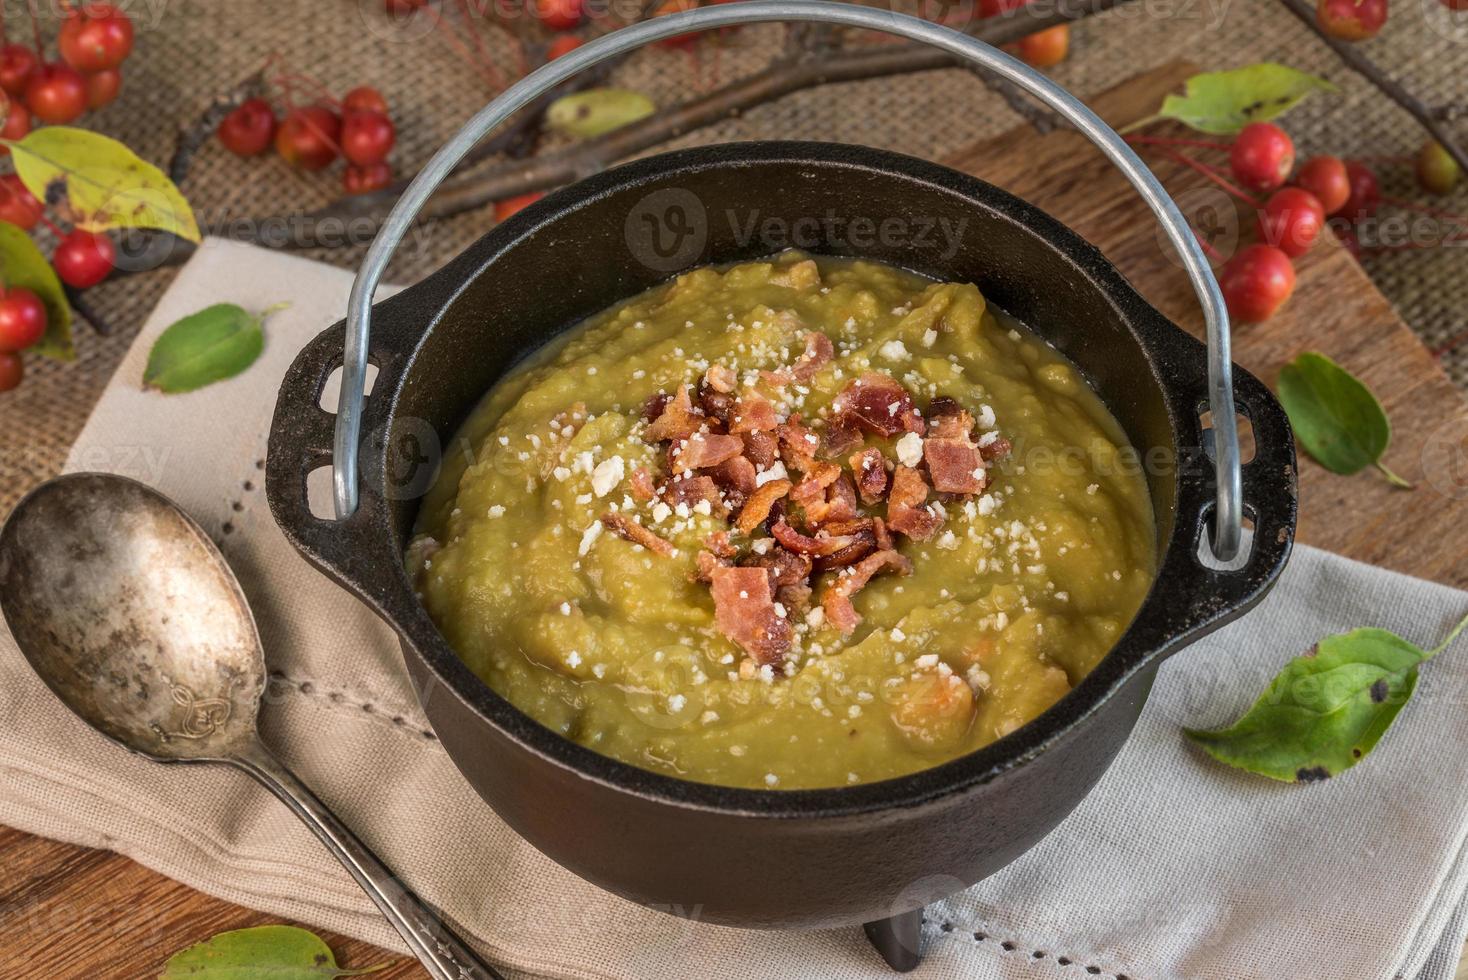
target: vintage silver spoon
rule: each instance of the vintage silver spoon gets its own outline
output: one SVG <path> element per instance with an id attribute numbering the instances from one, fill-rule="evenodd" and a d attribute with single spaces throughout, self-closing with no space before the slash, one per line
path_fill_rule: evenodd
<path id="1" fill-rule="evenodd" d="M 245 771 L 282 800 L 324 843 L 375 902 L 435 980 L 504 980 L 441 922 L 339 819 L 262 744 L 257 729 L 258 706 L 267 680 L 264 654 L 248 604 L 223 556 L 196 523 L 164 496 L 137 482 L 108 474 L 73 474 L 43 484 L 21 501 L 0 533 L 0 607 L 22 653 L 53 692 L 84 721 L 130 751 L 159 762 L 227 764 Z"/>

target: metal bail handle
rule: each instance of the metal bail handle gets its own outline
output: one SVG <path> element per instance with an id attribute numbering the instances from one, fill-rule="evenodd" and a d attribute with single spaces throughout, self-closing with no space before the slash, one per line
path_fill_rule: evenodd
<path id="1" fill-rule="evenodd" d="M 1041 73 L 982 41 L 910 15 L 825 0 L 743 0 L 645 20 L 602 36 L 546 64 L 513 84 L 479 111 L 432 158 L 405 189 L 367 251 L 350 293 L 344 367 L 334 442 L 334 489 L 337 518 L 349 517 L 358 507 L 358 459 L 372 302 L 378 284 L 393 253 L 434 190 L 481 139 L 538 96 L 595 64 L 653 42 L 697 30 L 756 23 L 786 21 L 818 22 L 878 31 L 929 44 L 1016 84 L 1054 110 L 1101 149 L 1130 182 L 1156 216 L 1182 260 L 1205 314 L 1217 495 L 1212 549 L 1218 560 L 1229 562 L 1240 550 L 1242 533 L 1241 468 L 1231 370 L 1229 322 L 1224 300 L 1203 251 L 1186 220 L 1158 180 L 1118 134 L 1085 105 Z"/>

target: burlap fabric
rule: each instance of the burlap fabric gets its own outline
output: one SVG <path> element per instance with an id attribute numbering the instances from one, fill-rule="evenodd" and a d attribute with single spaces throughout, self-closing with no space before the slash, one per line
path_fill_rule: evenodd
<path id="1" fill-rule="evenodd" d="M 84 123 L 123 140 L 152 161 L 167 161 L 180 128 L 273 56 L 278 69 L 309 73 L 338 94 L 357 84 L 372 83 L 386 94 L 399 125 L 399 142 L 392 159 L 399 173 L 412 172 L 491 92 L 440 33 L 394 30 L 382 13 L 382 0 L 316 0 L 312 2 L 223 3 L 216 0 L 129 0 L 139 33 L 120 100 Z M 1214 69 L 1274 59 L 1330 76 L 1343 91 L 1305 103 L 1288 121 L 1301 151 L 1390 157 L 1414 152 L 1423 136 L 1413 120 L 1339 62 L 1294 18 L 1270 0 L 1138 0 L 1075 27 L 1071 57 L 1053 73 L 1076 93 L 1094 92 L 1168 59 L 1184 57 Z M 819 138 L 877 145 L 935 158 L 1019 123 L 1017 115 L 966 71 L 946 70 L 804 92 L 685 138 L 685 144 L 765 137 Z M 103 338 L 80 326 L 78 362 L 62 365 L 31 358 L 27 384 L 0 402 L 0 511 L 37 480 L 54 473 L 115 365 L 173 273 L 160 269 L 95 289 L 87 297 L 115 331 Z M 325 204 L 339 192 L 339 167 L 317 176 L 294 172 L 275 156 L 240 161 L 212 141 L 201 150 L 183 187 L 206 225 L 218 231 L 226 219 L 297 212 Z M 1468 99 L 1461 72 L 1468 51 L 1468 22 L 1455 30 L 1437 0 L 1404 0 L 1395 5 L 1386 35 L 1368 45 L 1370 53 L 1433 105 Z M 1366 257 L 1367 269 L 1427 343 L 1435 346 L 1468 326 L 1468 285 L 1462 248 L 1409 249 Z M 744 30 L 693 53 L 660 47 L 642 53 L 619 71 L 618 80 L 667 104 L 761 66 L 780 48 L 780 27 Z M 487 208 L 439 222 L 411 237 L 390 274 L 406 283 L 438 266 L 485 230 L 494 219 Z M 1382 166 L 1388 193 L 1414 194 L 1409 167 Z M 360 246 L 305 253 L 346 267 L 356 264 Z M 1444 360 L 1459 384 L 1468 383 L 1467 345 Z M 18 4 L 4 7 L 14 31 L 25 23 Z M 1463 191 L 1444 206 L 1465 211 Z M 297 99 L 310 99 L 310 85 L 300 84 Z"/>

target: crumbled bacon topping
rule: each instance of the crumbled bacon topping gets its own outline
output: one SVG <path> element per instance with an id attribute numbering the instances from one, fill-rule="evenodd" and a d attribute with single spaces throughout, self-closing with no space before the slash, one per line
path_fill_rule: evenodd
<path id="1" fill-rule="evenodd" d="M 885 437 L 892 437 L 904 432 L 924 433 L 925 425 L 908 392 L 898 381 L 887 375 L 876 372 L 866 372 L 838 395 L 833 404 L 833 411 L 838 417 L 844 416 L 868 433 Z"/>
<path id="2" fill-rule="evenodd" d="M 951 499 L 985 492 L 989 465 L 1012 451 L 1009 442 L 993 429 L 993 412 L 983 407 L 985 431 L 977 432 L 975 415 L 949 396 L 932 397 L 924 415 L 902 383 L 887 374 L 868 370 L 841 390 L 814 429 L 752 386 L 737 390 L 740 376 L 726 365 L 708 365 L 695 390 L 686 384 L 647 402 L 642 440 L 662 447 L 666 465 L 660 477 L 641 465 L 630 471 L 630 496 L 639 503 L 654 501 L 653 521 L 660 524 L 673 513 L 685 520 L 694 512 L 727 519 L 727 529 L 708 534 L 695 554 L 695 579 L 711 585 L 717 628 L 762 667 L 779 666 L 795 640 L 791 616 L 803 617 L 811 602 L 814 575 L 831 575 L 809 622 L 815 628 L 823 620 L 847 636 L 862 622 L 851 600 L 878 573 L 910 574 L 913 564 L 896 549 L 897 534 L 918 542 L 931 538 L 943 523 L 943 509 L 928 499 L 934 492 Z M 789 386 L 807 383 L 836 358 L 836 349 L 826 334 L 807 330 L 802 354 L 789 366 L 759 375 L 782 398 L 803 399 L 806 390 Z M 600 519 L 607 529 L 656 553 L 670 556 L 674 545 L 616 508 Z M 891 443 L 870 446 L 873 438 Z M 754 668 L 747 660 L 741 674 Z"/>
<path id="3" fill-rule="evenodd" d="M 791 623 L 776 610 L 770 571 L 759 567 L 719 566 L 711 569 L 710 574 L 716 624 L 722 633 L 741 647 L 761 665 L 773 665 L 781 662 L 792 641 Z"/>
<path id="4" fill-rule="evenodd" d="M 822 606 L 827 620 L 844 635 L 849 635 L 861 621 L 861 617 L 856 611 L 850 599 L 880 571 L 890 569 L 900 575 L 909 575 L 912 570 L 911 561 L 897 551 L 888 549 L 873 553 L 862 559 L 845 572 L 839 574 L 822 595 Z"/>
<path id="5" fill-rule="evenodd" d="M 900 465 L 893 472 L 891 488 L 889 492 L 886 522 L 888 527 L 915 540 L 925 540 L 935 532 L 942 521 L 930 508 L 924 505 L 929 492 L 927 483 L 916 469 Z"/>
<path id="6" fill-rule="evenodd" d="M 785 479 L 777 479 L 767 482 L 754 490 L 744 504 L 736 520 L 736 527 L 745 534 L 750 534 L 769 517 L 776 502 L 790 492 L 792 485 L 790 481 Z"/>
<path id="7" fill-rule="evenodd" d="M 654 533 L 635 520 L 616 512 L 609 512 L 601 516 L 601 523 L 609 530 L 632 543 L 641 545 L 659 555 L 670 556 L 676 551 L 672 544 Z"/>

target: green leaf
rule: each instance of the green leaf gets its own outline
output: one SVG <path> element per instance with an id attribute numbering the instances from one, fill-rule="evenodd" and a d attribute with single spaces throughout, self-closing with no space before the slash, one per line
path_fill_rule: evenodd
<path id="1" fill-rule="evenodd" d="M 1275 63 L 1260 63 L 1233 70 L 1198 74 L 1187 80 L 1184 95 L 1167 95 L 1157 116 L 1176 120 L 1205 133 L 1224 135 L 1237 133 L 1248 123 L 1273 119 L 1294 106 L 1314 91 L 1339 91 L 1330 81 Z"/>
<path id="2" fill-rule="evenodd" d="M 1419 665 L 1448 647 L 1468 623 L 1465 617 L 1439 646 L 1428 652 L 1386 630 L 1366 628 L 1325 638 L 1310 652 L 1289 662 L 1245 715 L 1229 728 L 1216 731 L 1186 730 L 1187 735 L 1220 762 L 1281 781 L 1310 782 L 1333 776 L 1358 763 L 1377 743 L 1415 690 Z"/>
<path id="3" fill-rule="evenodd" d="M 71 223 L 91 231 L 128 227 L 160 229 L 198 243 L 201 234 L 191 208 L 179 189 L 159 169 L 140 159 L 123 143 L 90 131 L 62 126 L 48 126 L 34 130 L 21 140 L 9 143 L 17 173 L 24 185 L 40 200 L 50 202 L 65 201 Z"/>
<path id="4" fill-rule="evenodd" d="M 554 101 L 546 111 L 546 122 L 551 128 L 572 136 L 583 138 L 595 137 L 622 127 L 652 114 L 656 109 L 655 103 L 647 96 L 631 90 L 610 88 L 599 88 L 566 95 Z"/>
<path id="5" fill-rule="evenodd" d="M 387 963 L 361 969 L 345 969 L 338 967 L 333 953 L 323 940 L 307 930 L 286 926 L 264 926 L 222 933 L 177 953 L 168 960 L 158 980 L 322 980 L 326 978 L 360 976 L 383 969 Z"/>
<path id="6" fill-rule="evenodd" d="M 256 317 L 235 304 L 217 304 L 183 318 L 167 328 L 154 343 L 144 373 L 144 385 L 171 394 L 187 392 L 239 374 L 252 364 L 263 350 L 264 340 L 262 321 L 276 306 Z"/>
<path id="7" fill-rule="evenodd" d="M 1390 423 L 1379 401 L 1361 381 L 1324 355 L 1316 352 L 1304 352 L 1281 370 L 1278 381 L 1279 397 L 1293 427 L 1299 444 L 1314 458 L 1333 473 L 1352 475 L 1369 466 L 1375 466 L 1393 484 L 1410 490 L 1411 484 L 1395 474 L 1380 461 L 1391 440 Z"/>
<path id="8" fill-rule="evenodd" d="M 71 330 L 72 314 L 62 286 L 53 268 L 28 235 L 20 228 L 7 222 L 0 222 L 0 282 L 7 286 L 23 287 L 36 293 L 45 307 L 47 316 L 47 329 L 41 340 L 29 352 L 61 360 L 74 360 L 76 356 Z"/>

